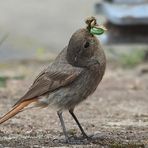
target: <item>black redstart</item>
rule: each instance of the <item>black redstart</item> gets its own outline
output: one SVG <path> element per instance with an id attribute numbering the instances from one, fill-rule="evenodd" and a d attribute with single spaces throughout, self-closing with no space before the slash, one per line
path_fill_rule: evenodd
<path id="1" fill-rule="evenodd" d="M 103 76 L 105 71 L 106 64 L 106 60 L 104 52 L 98 40 L 94 35 L 99 35 L 104 32 L 105 28 L 98 25 L 94 17 L 89 17 L 86 21 L 87 27 L 83 29 L 80 29 L 75 32 L 70 39 L 68 46 L 64 48 L 54 61 L 44 70 L 41 72 L 27 92 L 14 106 L 7 114 L 0 118 L 0 124 L 4 122 L 15 115 L 21 111 L 26 109 L 31 104 L 38 107 L 39 106 L 43 107 L 50 106 L 55 106 L 61 123 L 66 140 L 68 143 L 68 137 L 62 115 L 63 110 L 68 110 L 78 125 L 83 135 L 83 136 L 87 138 L 87 136 L 74 113 L 74 109 L 76 105 L 77 105 L 84 100 L 91 94 L 95 91 Z"/>

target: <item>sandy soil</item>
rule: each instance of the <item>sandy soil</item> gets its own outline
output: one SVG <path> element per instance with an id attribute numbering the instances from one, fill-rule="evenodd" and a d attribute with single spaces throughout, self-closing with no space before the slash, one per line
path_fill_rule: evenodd
<path id="1" fill-rule="evenodd" d="M 76 140 L 81 138 L 81 135 L 75 123 L 71 117 L 67 112 L 64 113 L 64 117 L 68 131 L 69 135 L 70 136 L 77 141 L 76 144 L 71 144 L 71 145 L 60 142 L 58 139 L 64 139 L 58 118 L 55 111 L 49 108 L 43 109 L 35 109 L 26 111 L 19 114 L 10 120 L 0 126 L 0 148 L 7 147 L 23 148 L 30 147 L 59 147 L 96 147 L 105 148 L 109 147 L 116 148 L 140 148 L 148 147 L 148 82 L 148 73 L 141 73 L 141 67 L 138 67 L 132 70 L 118 69 L 108 68 L 108 69 L 102 82 L 94 94 L 76 108 L 75 112 L 83 126 L 85 130 L 89 135 L 94 134 L 93 140 Z M 34 67 L 34 70 L 27 66 L 27 72 L 30 71 L 25 80 L 7 80 L 7 88 L 0 88 L 0 116 L 7 112 L 11 107 L 24 92 L 32 81 L 34 76 L 30 77 L 31 73 L 38 73 L 34 71 L 36 67 Z M 13 74 L 14 69 L 13 69 L 8 71 Z M 15 72 L 17 72 L 17 68 Z"/>

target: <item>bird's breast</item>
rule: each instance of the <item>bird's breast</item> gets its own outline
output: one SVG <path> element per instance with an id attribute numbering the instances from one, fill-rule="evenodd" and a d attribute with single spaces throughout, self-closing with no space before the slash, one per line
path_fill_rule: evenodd
<path id="1" fill-rule="evenodd" d="M 73 82 L 66 86 L 62 87 L 59 89 L 49 94 L 48 98 L 47 99 L 48 104 L 50 104 L 58 107 L 58 109 L 69 109 L 73 108 L 88 97 L 91 94 L 95 91 L 98 85 L 102 79 L 102 78 L 104 74 L 105 69 L 105 65 L 102 61 L 101 63 L 93 65 L 94 66 L 89 69 L 84 69 L 81 73 Z"/>
<path id="2" fill-rule="evenodd" d="M 83 82 L 79 83 L 83 94 L 81 95 L 85 98 L 94 92 L 102 79 L 104 72 L 100 67 L 100 65 L 99 64 L 95 64 L 92 68 L 91 66 L 91 69 L 87 69 L 84 73 L 83 75 L 82 73 L 82 79 L 81 81 Z"/>

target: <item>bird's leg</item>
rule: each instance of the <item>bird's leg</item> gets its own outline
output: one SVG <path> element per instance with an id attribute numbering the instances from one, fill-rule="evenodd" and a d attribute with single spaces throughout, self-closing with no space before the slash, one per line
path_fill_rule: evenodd
<path id="1" fill-rule="evenodd" d="M 70 113 L 77 124 L 82 133 L 83 137 L 88 138 L 86 139 L 90 139 L 90 138 L 84 131 L 84 130 L 78 120 L 73 111 L 73 109 L 68 111 L 70 112 L 68 113 Z"/>
<path id="2" fill-rule="evenodd" d="M 66 142 L 69 142 L 68 136 L 64 122 L 63 118 L 62 113 L 63 112 L 59 111 L 57 113 L 60 120 L 61 126 L 63 130 L 63 134 L 64 132 Z"/>

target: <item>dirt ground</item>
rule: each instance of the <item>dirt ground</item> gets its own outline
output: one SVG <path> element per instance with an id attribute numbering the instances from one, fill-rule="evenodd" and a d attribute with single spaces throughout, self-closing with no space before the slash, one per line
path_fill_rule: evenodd
<path id="1" fill-rule="evenodd" d="M 45 147 L 88 147 L 109 148 L 107 147 L 116 148 L 144 148 L 148 147 L 148 75 L 147 71 L 144 67 L 148 69 L 148 65 L 141 65 L 133 69 L 124 69 L 112 67 L 108 67 L 104 78 L 94 94 L 76 108 L 75 112 L 83 126 L 86 132 L 90 135 L 94 134 L 91 140 L 77 140 L 81 138 L 81 134 L 75 123 L 67 111 L 63 113 L 66 125 L 69 135 L 77 142 L 72 144 L 66 144 L 60 141 L 64 138 L 57 115 L 55 110 L 49 108 L 43 109 L 34 109 L 23 112 L 19 114 L 10 120 L 1 125 L 0 126 L 0 148 L 6 147 L 25 148 L 30 147 L 34 148 Z M 10 109 L 13 104 L 17 101 L 19 97 L 23 95 L 27 88 L 30 84 L 35 76 L 42 67 L 40 63 L 39 65 L 31 66 L 25 65 L 22 67 L 17 67 L 17 66 L 5 69 L 0 72 L 4 74 L 14 75 L 24 70 L 26 73 L 25 79 L 11 79 L 7 80 L 7 84 L 5 88 L 0 88 L 0 116 L 1 116 Z"/>

